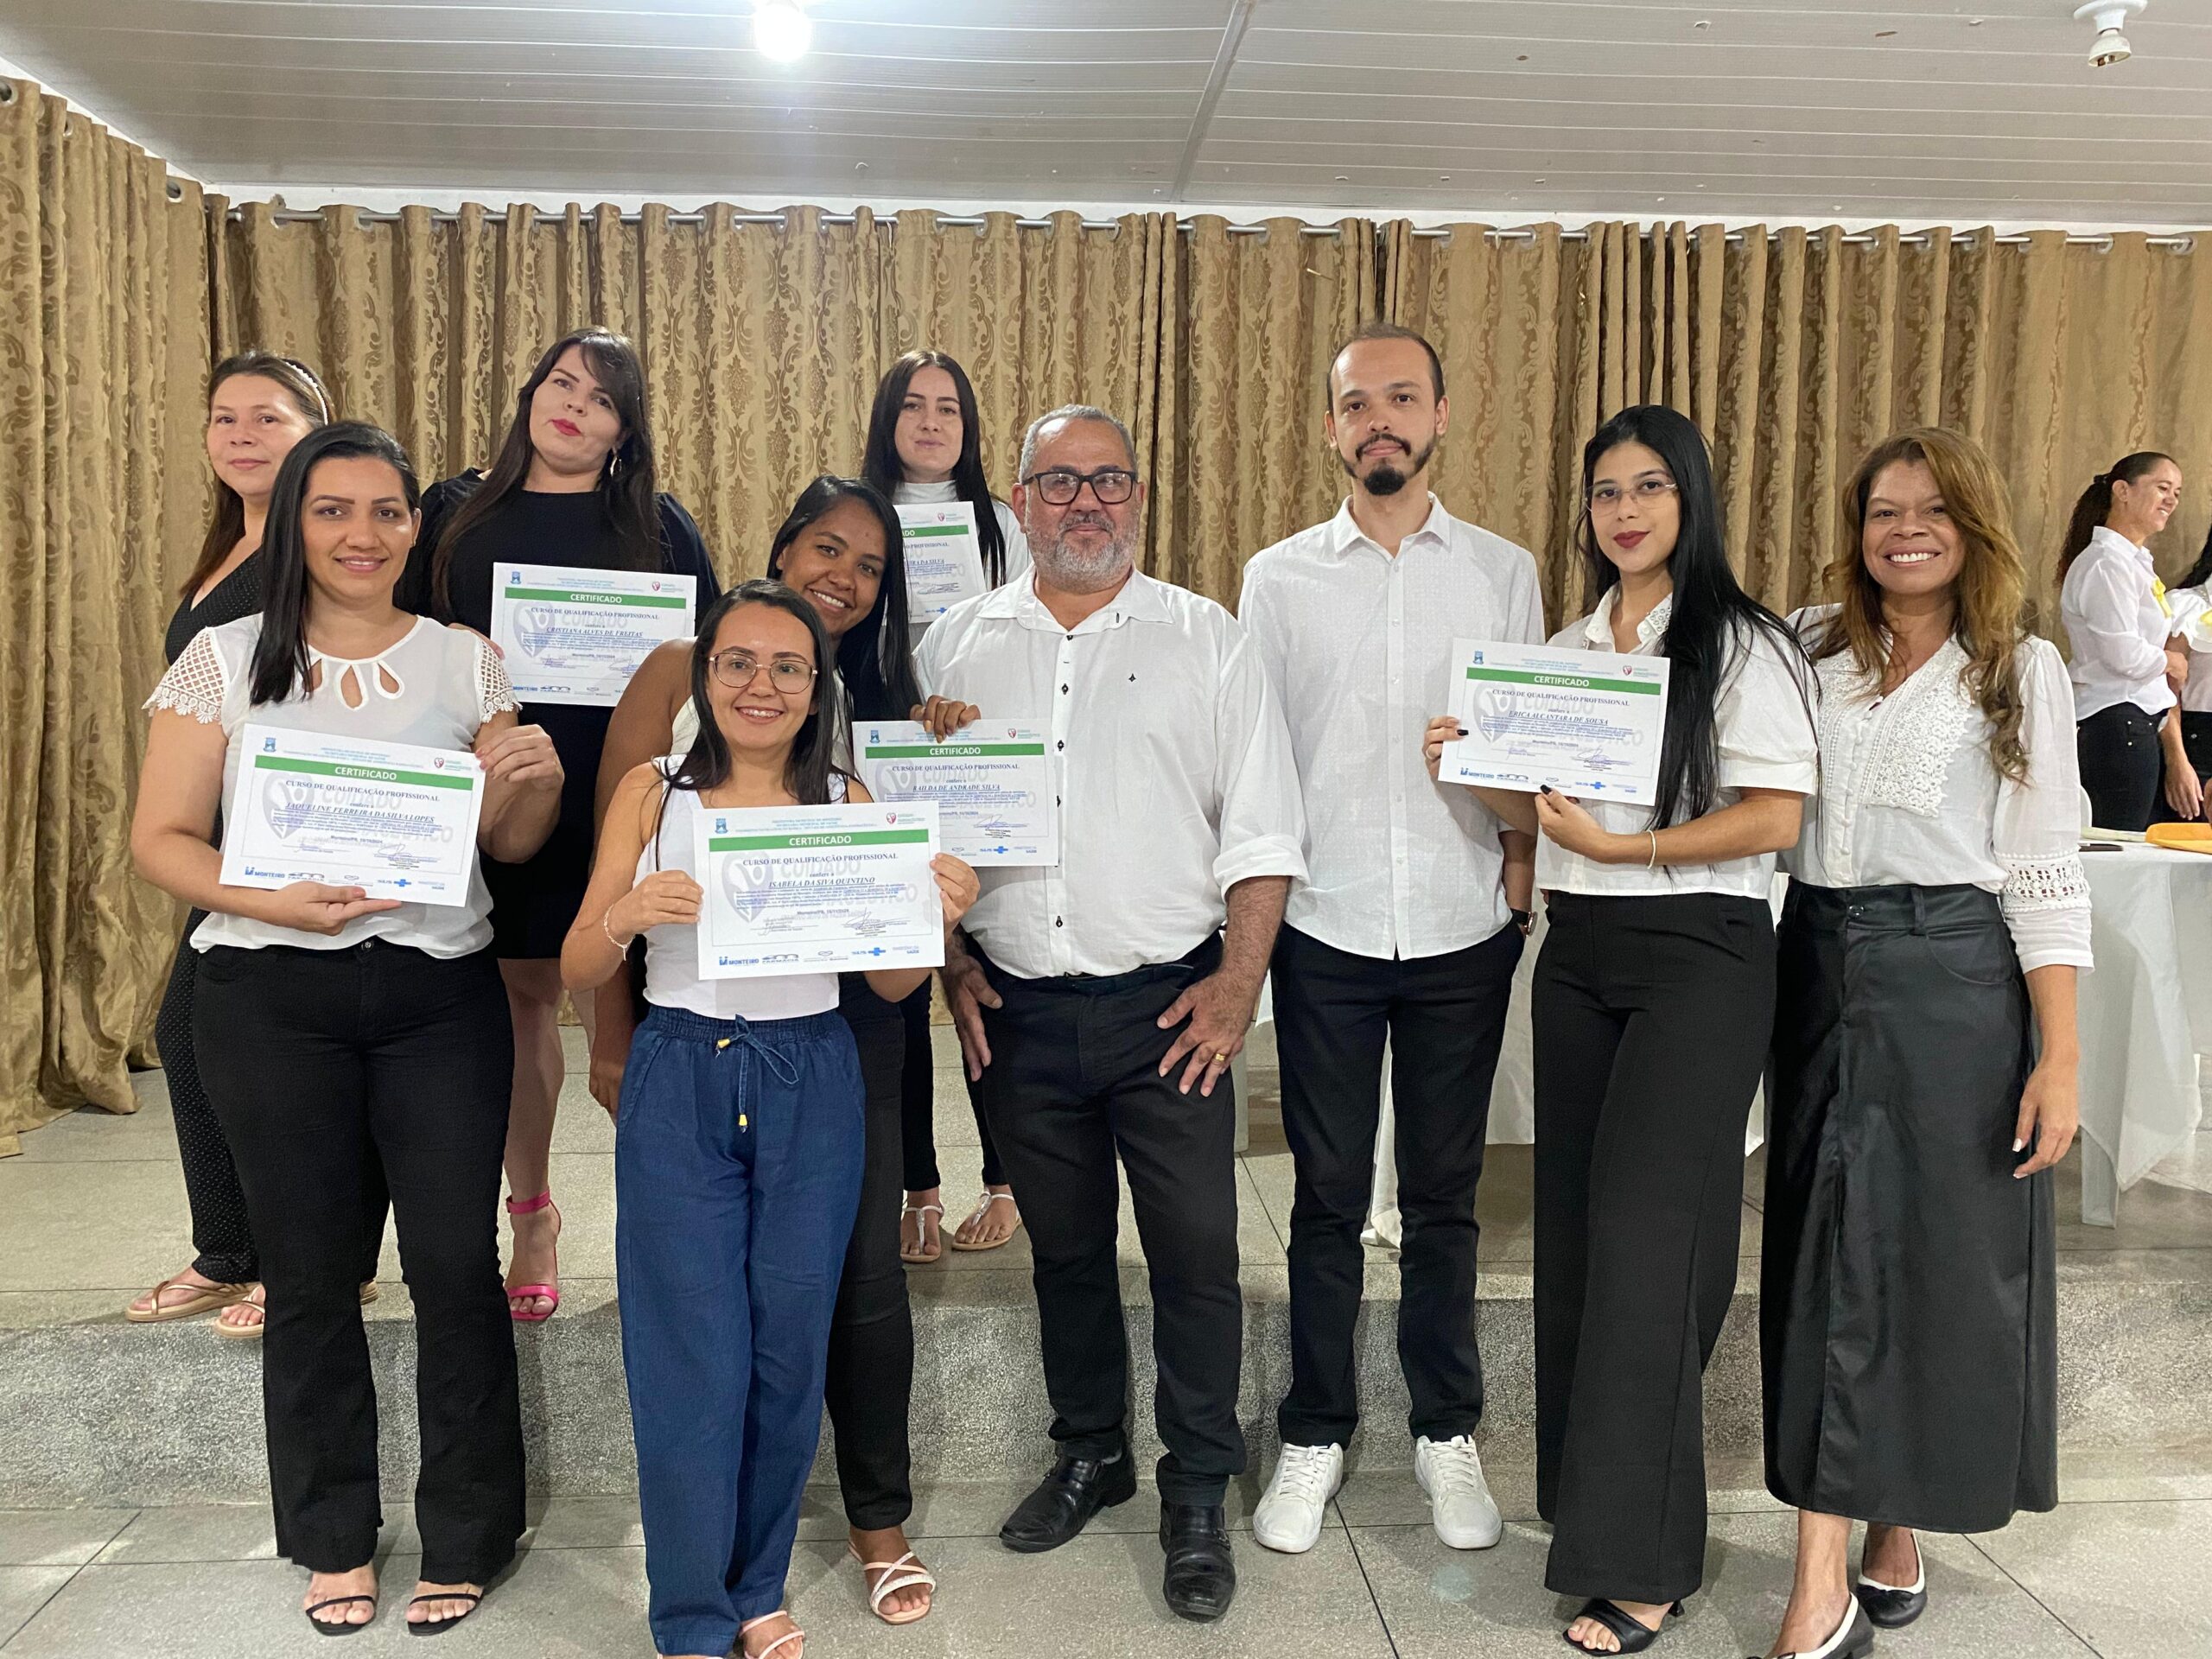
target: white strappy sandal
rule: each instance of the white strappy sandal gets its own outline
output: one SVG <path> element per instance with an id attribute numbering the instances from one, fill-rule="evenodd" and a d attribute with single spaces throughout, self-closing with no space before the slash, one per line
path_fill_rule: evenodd
<path id="1" fill-rule="evenodd" d="M 769 1659 L 788 1644 L 795 1642 L 801 1644 L 799 1651 L 792 1656 L 791 1659 L 801 1659 L 806 1633 L 795 1626 L 791 1631 L 771 1643 L 750 1659 Z M 788 1610 L 779 1609 L 771 1613 L 741 1623 L 739 1633 L 741 1650 L 743 1644 L 743 1637 L 747 1630 L 779 1618 L 789 1618 Z"/>
<path id="2" fill-rule="evenodd" d="M 901 1236 L 899 1255 L 903 1262 L 919 1265 L 933 1263 L 940 1259 L 944 1249 L 942 1224 L 944 1212 L 942 1205 L 926 1204 L 919 1205 L 903 1205 L 901 1214 Z M 903 1237 L 904 1219 L 910 1216 L 925 1217 L 932 1213 L 939 1218 L 940 1239 L 937 1249 L 931 1252 L 928 1248 L 926 1220 L 923 1224 L 916 1245 L 910 1252 Z"/>
<path id="3" fill-rule="evenodd" d="M 861 1567 L 865 1576 L 880 1573 L 883 1577 L 869 1581 L 869 1602 L 871 1612 L 887 1624 L 896 1626 L 909 1624 L 923 1618 L 931 1611 L 937 1580 L 911 1550 L 893 1562 L 868 1562 L 849 1544 L 849 1555 Z M 891 1595 L 912 1587 L 926 1587 L 932 1592 L 930 1605 L 897 1613 L 885 1613 L 880 1605 Z"/>
<path id="4" fill-rule="evenodd" d="M 1014 1225 L 1004 1237 L 984 1243 L 966 1243 L 960 1238 L 957 1229 L 946 1242 L 953 1250 L 966 1252 L 981 1252 L 1003 1248 L 1021 1229 L 1022 1224 L 1017 1208 Z M 1013 1205 L 1015 1201 L 1013 1192 L 994 1192 L 987 1191 L 981 1197 L 963 1226 L 976 1221 L 987 1213 L 993 1204 L 1002 1201 Z"/>

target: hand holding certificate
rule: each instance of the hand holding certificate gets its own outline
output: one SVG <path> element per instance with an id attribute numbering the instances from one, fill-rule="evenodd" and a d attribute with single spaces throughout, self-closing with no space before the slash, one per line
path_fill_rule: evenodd
<path id="1" fill-rule="evenodd" d="M 878 801 L 935 803 L 944 849 L 976 868 L 1050 867 L 1058 864 L 1057 817 L 1048 767 L 1046 731 L 1032 721 L 979 721 L 945 741 L 933 741 L 925 727 L 912 721 L 856 725 L 854 735 L 858 771 L 868 790 Z"/>
<path id="2" fill-rule="evenodd" d="M 896 510 L 904 528 L 903 553 L 906 575 L 910 621 L 918 629 L 935 620 L 952 606 L 987 591 L 974 509 L 967 501 L 902 504 Z"/>
<path id="3" fill-rule="evenodd" d="M 659 644 L 691 636 L 696 581 L 690 575 L 521 564 L 498 567 L 493 607 L 493 639 L 502 652 L 517 696 L 523 702 L 563 702 L 613 707 L 645 658 Z"/>
<path id="4" fill-rule="evenodd" d="M 238 734 L 239 764 L 225 819 L 221 880 L 225 885 L 276 891 L 302 881 L 362 888 L 370 899 L 453 906 L 466 904 L 477 865 L 477 835 L 483 800 L 484 772 L 470 753 L 353 740 L 248 723 Z"/>
<path id="5" fill-rule="evenodd" d="M 696 862 L 704 891 L 698 925 L 698 970 L 702 979 L 934 967 L 944 964 L 944 902 L 931 861 L 938 851 L 938 810 L 933 804 L 875 804 L 736 809 L 702 808 L 697 817 Z"/>
<path id="6" fill-rule="evenodd" d="M 1513 644 L 1455 641 L 1451 707 L 1466 736 L 1444 747 L 1438 768 L 1440 780 L 1528 793 L 1547 785 L 1569 797 L 1656 804 L 1669 682 L 1667 659 Z"/>

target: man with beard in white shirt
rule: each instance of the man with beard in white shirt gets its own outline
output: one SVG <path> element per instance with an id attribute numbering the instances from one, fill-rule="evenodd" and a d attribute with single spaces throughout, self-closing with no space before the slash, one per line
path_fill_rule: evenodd
<path id="1" fill-rule="evenodd" d="M 1359 1234 L 1374 1167 L 1386 1038 L 1389 1048 L 1402 1240 L 1398 1352 L 1410 1395 L 1414 1468 L 1440 1539 L 1458 1549 L 1490 1548 L 1502 1533 L 1473 1437 L 1484 1405 L 1475 1317 L 1478 1231 L 1474 1214 L 1493 1077 L 1533 897 L 1534 840 L 1503 826 L 1470 789 L 1429 777 L 1421 747 L 1429 718 L 1447 702 L 1455 639 L 1541 644 L 1545 636 L 1535 563 L 1524 549 L 1451 516 L 1428 491 L 1430 462 L 1450 417 L 1440 363 L 1429 342 L 1409 329 L 1378 322 L 1355 333 L 1331 365 L 1325 433 L 1352 487 L 1337 516 L 1258 553 L 1247 566 L 1239 613 L 1285 710 L 1307 821 L 1309 879 L 1292 896 L 1273 959 L 1284 1126 L 1297 1171 L 1289 1244 L 1293 1380 L 1278 1414 L 1283 1455 L 1254 1518 L 1257 1542 L 1291 1554 L 1313 1548 L 1359 1416 L 1354 1339 L 1366 1263 Z"/>
<path id="2" fill-rule="evenodd" d="M 966 1059 L 1030 1233 L 1056 1467 L 1001 1527 L 1001 1542 L 1025 1554 L 1056 1548 L 1136 1488 L 1128 1433 L 1128 1366 L 1116 1256 L 1117 1154 L 1127 1174 L 1152 1289 L 1165 1600 L 1182 1618 L 1212 1620 L 1228 1611 L 1236 1585 L 1223 1497 L 1246 1457 L 1236 1408 L 1242 1340 L 1231 1061 L 1243 1046 L 1291 883 L 1305 875 L 1301 810 L 1283 721 L 1257 657 L 1236 620 L 1217 603 L 1135 570 L 1145 495 L 1127 429 L 1102 410 L 1071 405 L 1043 416 L 1028 429 L 1014 498 L 1034 561 L 1031 575 L 951 609 L 931 628 L 917 654 L 925 721 L 940 737 L 983 715 L 1046 725 L 1062 843 L 1056 868 L 989 869 L 944 979 Z"/>

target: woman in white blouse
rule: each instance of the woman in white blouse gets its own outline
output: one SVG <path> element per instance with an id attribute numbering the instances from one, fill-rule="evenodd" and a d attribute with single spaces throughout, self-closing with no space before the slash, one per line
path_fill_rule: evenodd
<path id="1" fill-rule="evenodd" d="M 418 483 L 398 442 L 373 427 L 351 423 L 321 427 L 291 448 L 271 492 L 263 545 L 266 598 L 261 613 L 200 632 L 156 687 L 131 843 L 141 874 L 201 911 L 195 1042 L 204 1084 L 235 1157 L 269 1299 L 262 1365 L 277 1550 L 311 1572 L 305 1611 L 320 1631 L 344 1635 L 374 1617 L 380 1511 L 375 1394 L 358 1298 L 365 1212 L 388 1185 L 416 1325 L 421 1463 L 416 1507 L 423 1557 L 407 1622 L 423 1634 L 465 1618 L 512 1556 L 524 1522 L 524 1467 L 516 1361 L 493 1223 L 508 1112 L 512 1046 L 481 873 L 473 869 L 465 902 L 430 906 L 304 880 L 273 891 L 225 884 L 217 807 L 232 799 L 243 754 L 270 732 L 434 749 L 485 774 L 478 846 L 493 857 L 522 859 L 544 842 L 557 813 L 563 772 L 543 730 L 518 725 L 505 670 L 483 639 L 401 611 L 392 599 L 417 531 Z M 342 792 L 280 804 L 343 815 L 357 807 Z M 225 813 L 224 842 L 251 814 Z M 278 810 L 273 789 L 254 810 Z"/>
<path id="2" fill-rule="evenodd" d="M 1768 1486 L 1800 1511 L 1797 1574 L 1776 1649 L 1846 1659 L 1925 1608 L 1925 1578 L 1913 1531 L 1983 1532 L 2056 1503 L 2056 1370 L 2052 1176 L 2076 1130 L 2075 974 L 2090 964 L 2088 892 L 2077 854 L 2079 811 L 2071 688 L 2056 648 L 2025 632 L 2024 575 L 2002 481 L 1981 449 L 1957 433 L 1928 429 L 1893 436 L 1868 454 L 1843 494 L 1846 537 L 1826 582 L 1839 601 L 1796 617 L 1820 676 L 1821 784 L 1800 844 L 1785 860 L 1793 880 L 1783 922 L 1764 1208 L 1762 1325 Z M 1853 1521 L 1870 1523 L 1856 1589 L 1846 1567 Z"/>
<path id="3" fill-rule="evenodd" d="M 974 517 L 986 587 L 1027 578 L 1032 561 L 1025 534 L 1008 504 L 990 493 L 982 457 L 982 429 L 977 401 L 969 376 L 957 360 L 943 352 L 917 349 L 904 355 L 883 375 L 873 405 L 864 453 L 862 477 L 898 506 L 965 502 Z M 934 1139 L 934 1064 L 930 1047 L 928 995 L 925 988 L 901 1007 L 906 1024 L 906 1059 L 903 1083 L 905 1187 L 901 1254 L 911 1263 L 931 1263 L 942 1255 L 942 1192 Z M 982 1108 L 979 1086 L 970 1081 L 969 1091 L 982 1153 L 983 1192 L 950 1237 L 954 1250 L 983 1252 L 1006 1244 L 1020 1227 L 1020 1216 Z M 913 630 L 917 640 L 931 619 L 916 617 Z"/>
<path id="4" fill-rule="evenodd" d="M 2167 805 L 2181 818 L 2201 816 L 2202 794 L 2183 749 L 2180 726 L 2169 717 L 2177 702 L 2167 648 L 2175 622 L 2146 543 L 2165 527 L 2178 501 L 2183 479 L 2177 465 L 2163 453 L 2141 452 L 2126 456 L 2093 480 L 2076 502 L 2061 558 L 2061 611 L 2072 651 L 2069 670 L 2076 705 L 2078 768 L 2098 826 L 2139 832 L 2158 816 L 2163 772 Z"/>
<path id="5" fill-rule="evenodd" d="M 2196 811 L 2185 814 L 2175 802 L 2175 768 L 2169 754 L 2167 798 L 2168 810 L 2177 819 L 2204 817 L 2203 788 L 2212 778 L 2212 535 L 2209 535 L 2204 547 L 2193 566 L 2166 594 L 2171 612 L 2169 652 L 2181 653 L 2185 663 L 2177 716 L 2183 755 L 2201 790 Z"/>
<path id="6" fill-rule="evenodd" d="M 1670 409 L 1626 409 L 1600 428 L 1584 450 L 1582 553 L 1597 610 L 1553 637 L 1553 647 L 1669 659 L 1670 680 L 1656 810 L 1609 801 L 1578 804 L 1558 792 L 1479 791 L 1508 826 L 1538 834 L 1536 877 L 1550 919 L 1532 991 L 1535 1106 L 1535 1276 L 1539 1510 L 1554 1523 L 1546 1584 L 1586 1601 L 1565 1633 L 1569 1644 L 1594 1654 L 1641 1651 L 1701 1581 L 1707 1544 L 1700 1377 L 1734 1293 L 1745 1123 L 1766 1056 L 1773 1008 L 1775 949 L 1770 894 L 1777 852 L 1795 843 L 1817 767 L 1808 666 L 1794 633 L 1742 591 L 1729 567 L 1707 447 L 1696 426 Z M 1431 769 L 1457 723 L 1445 716 L 1427 732 Z"/>

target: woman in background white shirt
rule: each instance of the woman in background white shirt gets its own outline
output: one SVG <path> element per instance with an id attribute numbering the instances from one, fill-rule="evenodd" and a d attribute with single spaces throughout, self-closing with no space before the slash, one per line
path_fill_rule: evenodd
<path id="1" fill-rule="evenodd" d="M 1845 533 L 1826 584 L 1839 601 L 1796 616 L 1821 681 L 1821 780 L 1800 845 L 1784 858 L 1793 880 L 1783 922 L 1765 1192 L 1761 1313 L 1768 1487 L 1800 1510 L 1797 1575 L 1777 1649 L 1848 1659 L 1925 1609 L 1927 1588 L 1913 1529 L 1981 1533 L 2056 1503 L 2055 1222 L 2050 1170 L 2071 1145 L 2076 1125 L 2075 974 L 2089 966 L 2089 895 L 2076 848 L 2079 815 L 2071 690 L 2056 648 L 2025 631 L 2024 572 L 2002 481 L 1983 451 L 1959 434 L 1924 429 L 1892 436 L 1866 456 L 1844 493 Z M 1847 1573 L 1853 1521 L 1870 1527 L 1856 1592 Z"/>
<path id="2" fill-rule="evenodd" d="M 867 435 L 861 476 L 897 505 L 966 502 L 973 512 L 986 586 L 993 588 L 1027 577 L 1032 561 L 1026 537 L 1009 505 L 990 493 L 982 458 L 982 429 L 977 402 L 969 377 L 957 360 L 943 352 L 916 349 L 895 361 L 879 384 Z M 942 1191 L 934 1141 L 934 1069 L 929 1027 L 930 997 L 925 987 L 900 1007 L 906 1022 L 906 1059 L 903 1084 L 905 1188 L 901 1254 L 910 1263 L 934 1262 L 942 1254 Z M 950 1238 L 955 1250 L 978 1251 L 1000 1248 L 1020 1228 L 1020 1216 L 983 1114 L 978 1084 L 968 1089 L 982 1152 L 983 1192 Z M 916 618 L 912 630 L 918 641 L 929 619 Z"/>
<path id="3" fill-rule="evenodd" d="M 2167 594 L 2173 632 L 2169 643 L 2170 655 L 2179 652 L 2185 662 L 2177 715 L 2182 749 L 2201 790 L 2212 779 L 2212 535 L 2209 535 L 2204 548 L 2192 567 Z M 2169 763 L 2168 808 L 2177 817 L 2182 816 L 2173 805 L 2172 768 Z M 2197 811 L 2189 817 L 2200 818 L 2204 816 L 2202 795 Z"/>
<path id="4" fill-rule="evenodd" d="M 517 724 L 514 697 L 499 658 L 480 636 L 401 611 L 393 600 L 419 525 L 417 481 L 398 442 L 376 428 L 346 422 L 300 438 L 282 465 L 267 510 L 263 612 L 199 633 L 156 687 L 131 845 L 141 874 L 202 912 L 194 1041 L 204 1084 L 233 1153 L 267 1288 L 263 1391 L 278 1551 L 312 1572 L 305 1611 L 322 1634 L 347 1634 L 375 1616 L 380 1515 L 376 1398 L 359 1298 L 361 1237 L 388 1185 L 416 1325 L 422 1468 L 415 1503 L 423 1554 L 408 1624 L 426 1635 L 466 1618 L 512 1556 L 524 1522 L 524 1459 L 516 1360 L 493 1223 L 508 1118 L 512 1052 L 508 1007 L 491 947 L 490 894 L 478 868 L 462 904 L 405 903 L 306 880 L 271 892 L 225 885 L 215 822 L 236 781 L 248 724 L 367 742 L 474 751 L 486 774 L 477 843 L 488 856 L 518 861 L 540 848 L 556 823 L 563 772 L 546 732 Z"/>
<path id="5" fill-rule="evenodd" d="M 1588 1599 L 1565 1633 L 1569 1644 L 1594 1655 L 1643 1650 L 1702 1580 L 1707 1543 L 1701 1378 L 1735 1289 L 1745 1124 L 1767 1052 L 1773 1006 L 1775 948 L 1770 893 L 1777 852 L 1795 843 L 1817 764 L 1807 661 L 1794 633 L 1738 587 L 1722 543 L 1722 518 L 1703 435 L 1680 413 L 1656 405 L 1627 409 L 1601 426 L 1584 450 L 1582 553 L 1597 610 L 1551 639 L 1554 647 L 1669 658 L 1670 680 L 1657 793 L 1661 809 L 1482 789 L 1481 796 L 1510 827 L 1538 834 L 1536 885 L 1546 894 L 1550 925 L 1531 995 L 1535 1068 L 1535 1281 L 1539 1510 L 1554 1527 L 1545 1582 L 1554 1592 Z M 1457 724 L 1444 716 L 1427 733 L 1431 768 Z"/>
<path id="6" fill-rule="evenodd" d="M 2183 749 L 2180 726 L 2168 718 L 2177 700 L 2169 678 L 2168 642 L 2173 629 L 2171 608 L 2146 543 L 2164 528 L 2178 502 L 2183 477 L 2171 456 L 2147 451 L 2126 455 L 2094 480 L 2075 504 L 2061 562 L 2061 610 L 2072 652 L 2069 671 L 2076 704 L 2078 767 L 2098 826 L 2139 832 L 2157 817 L 2164 772 L 2167 805 L 2179 817 L 2194 819 L 2202 813 L 2202 793 Z"/>

